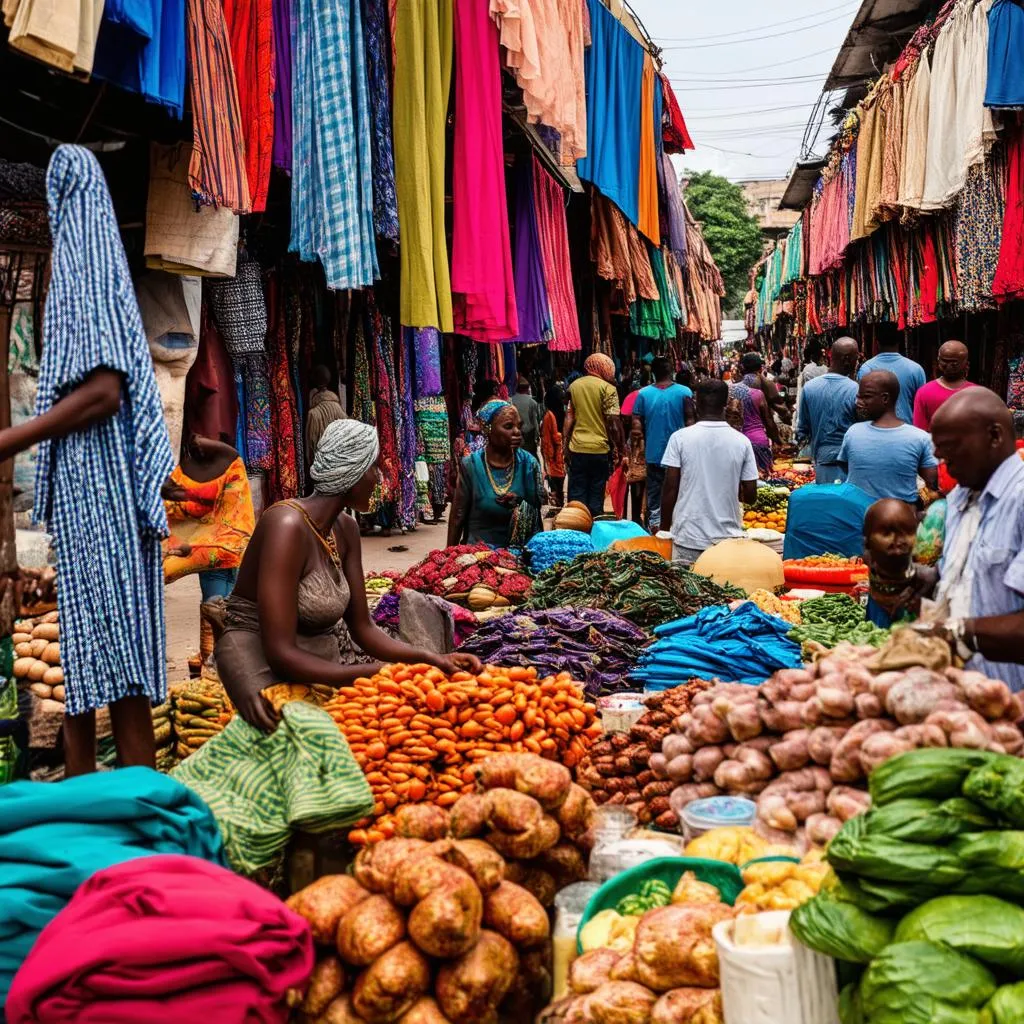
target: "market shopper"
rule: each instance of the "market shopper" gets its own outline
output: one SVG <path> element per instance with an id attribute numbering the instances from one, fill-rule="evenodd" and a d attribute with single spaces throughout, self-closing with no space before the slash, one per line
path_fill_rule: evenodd
<path id="1" fill-rule="evenodd" d="M 960 341 L 952 340 L 946 342 L 940 347 L 937 358 L 938 377 L 933 381 L 926 383 L 917 391 L 914 401 L 913 424 L 920 429 L 930 431 L 933 418 L 945 402 L 955 394 L 963 390 L 974 386 L 967 378 L 969 363 L 969 355 L 967 347 Z"/>
<path id="2" fill-rule="evenodd" d="M 162 541 L 168 522 L 160 492 L 175 465 L 153 368 L 110 195 L 99 162 L 91 152 L 78 146 L 58 146 L 49 164 L 47 188 L 53 247 L 35 417 L 0 432 L 0 462 L 39 444 L 34 517 L 46 525 L 53 538 L 59 577 L 58 600 L 66 701 L 63 735 L 66 776 L 95 771 L 96 746 L 95 711 L 108 705 L 120 764 L 155 767 L 154 735 L 151 708 L 166 698 L 166 679 Z"/>
<path id="3" fill-rule="evenodd" d="M 569 499 L 584 503 L 594 517 L 603 514 L 606 488 L 612 462 L 617 465 L 623 456 L 624 442 L 619 412 L 619 400 L 615 385 L 615 363 L 609 356 L 595 352 L 584 361 L 585 374 L 573 381 L 569 389 L 569 402 L 563 434 L 563 443 L 569 474 Z"/>
<path id="4" fill-rule="evenodd" d="M 924 369 L 916 362 L 902 355 L 899 351 L 899 338 L 879 341 L 879 354 L 863 363 L 858 372 L 858 380 L 862 380 L 870 373 L 881 371 L 891 372 L 897 377 L 900 388 L 899 400 L 895 411 L 900 420 L 907 424 L 912 424 L 914 420 L 914 405 L 917 391 L 925 385 L 927 379 Z"/>
<path id="5" fill-rule="evenodd" d="M 733 429 L 726 420 L 726 405 L 729 399 L 729 387 L 725 382 L 708 379 L 697 384 L 696 395 L 698 422 L 674 433 L 669 440 L 662 460 L 666 473 L 662 495 L 662 509 L 671 510 L 671 531 L 673 539 L 673 560 L 691 565 L 706 550 L 723 540 L 744 535 L 739 502 L 752 503 L 756 497 L 758 474 L 753 446 L 747 438 Z"/>
<path id="6" fill-rule="evenodd" d="M 809 443 L 817 484 L 830 484 L 845 480 L 845 471 L 839 464 L 839 455 L 846 433 L 856 420 L 858 385 L 853 379 L 859 356 L 859 350 L 855 339 L 846 337 L 836 340 L 830 349 L 830 371 L 811 379 L 802 389 L 796 427 L 796 436 L 799 444 Z"/>
<path id="7" fill-rule="evenodd" d="M 563 508 L 565 500 L 565 464 L 562 432 L 565 415 L 565 405 L 562 390 L 557 385 L 553 385 L 545 392 L 545 413 L 541 427 L 541 450 L 552 509 L 549 514 L 554 515 L 553 510 Z"/>
<path id="8" fill-rule="evenodd" d="M 1003 402 L 990 390 L 976 386 L 950 398 L 935 415 L 931 426 L 936 452 L 959 482 L 948 498 L 945 540 L 932 618 L 941 621 L 945 633 L 968 660 L 967 667 L 1005 681 L 1015 692 L 1024 690 L 1024 462 L 1017 453 L 1012 415 Z"/>
<path id="9" fill-rule="evenodd" d="M 930 490 L 935 491 L 938 486 L 938 463 L 933 452 L 931 439 L 927 433 L 901 420 L 895 410 L 899 407 L 900 381 L 893 372 L 875 371 L 861 378 L 858 391 L 857 410 L 862 420 L 848 429 L 836 461 L 846 469 L 848 481 L 875 498 L 896 498 L 920 508 L 917 482 L 919 475 Z"/>
<path id="10" fill-rule="evenodd" d="M 735 419 L 732 425 L 744 435 L 752 445 L 758 470 L 766 476 L 770 473 L 773 465 L 772 442 L 779 443 L 779 436 L 764 395 L 762 391 L 749 385 L 745 377 L 742 382 L 728 385 L 729 402 L 735 410 Z"/>
<path id="11" fill-rule="evenodd" d="M 540 406 L 534 398 L 529 380 L 520 375 L 517 385 L 517 393 L 510 398 L 510 402 L 516 409 L 519 414 L 522 427 L 522 448 L 536 458 L 538 454 L 539 437 L 543 414 Z"/>
<path id="12" fill-rule="evenodd" d="M 228 602 L 224 633 L 218 641 L 215 656 L 220 679 L 244 720 L 269 732 L 277 725 L 261 692 L 279 683 L 334 689 L 375 671 L 378 665 L 342 665 L 335 628 L 343 619 L 357 646 L 379 662 L 428 663 L 448 672 L 463 668 L 479 672 L 480 665 L 476 658 L 459 654 L 448 656 L 417 649 L 395 640 L 373 625 L 367 606 L 358 524 L 343 509 L 366 512 L 378 480 L 379 441 L 375 429 L 352 419 L 330 423 L 320 441 L 311 470 L 314 489 L 311 497 L 282 502 L 267 510 L 258 523 L 239 570 L 238 580 Z"/>
<path id="13" fill-rule="evenodd" d="M 448 532 L 448 545 L 485 542 L 495 547 L 521 546 L 541 529 L 540 511 L 545 497 L 539 462 L 535 457 L 522 449 L 522 428 L 518 412 L 511 403 L 493 399 L 482 407 L 477 414 L 486 439 L 484 448 L 465 458 L 461 464 Z"/>
<path id="14" fill-rule="evenodd" d="M 758 352 L 747 352 L 742 356 L 740 364 L 742 375 L 742 383 L 763 393 L 769 412 L 769 417 L 778 416 L 781 423 L 791 424 L 792 414 L 780 389 L 764 372 L 764 361 Z M 773 440 L 777 441 L 776 433 L 770 432 Z"/>
<path id="15" fill-rule="evenodd" d="M 639 430 L 643 437 L 646 463 L 646 498 L 649 526 L 652 532 L 658 532 L 661 520 L 661 499 L 665 470 L 661 463 L 669 438 L 685 426 L 685 402 L 694 395 L 691 389 L 674 381 L 672 362 L 664 357 L 656 357 L 651 366 L 654 383 L 640 390 L 633 407 L 632 426 L 634 431 Z"/>
<path id="16" fill-rule="evenodd" d="M 309 407 L 306 418 L 306 459 L 311 464 L 321 437 L 328 424 L 336 420 L 347 418 L 338 393 L 331 388 L 331 372 L 324 364 L 317 364 L 313 369 L 311 376 L 311 389 L 309 399 Z"/>

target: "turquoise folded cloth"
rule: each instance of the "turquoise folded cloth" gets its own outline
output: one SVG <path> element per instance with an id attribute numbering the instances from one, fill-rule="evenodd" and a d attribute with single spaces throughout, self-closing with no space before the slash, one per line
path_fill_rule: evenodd
<path id="1" fill-rule="evenodd" d="M 221 835 L 213 815 L 204 802 L 186 786 L 151 769 L 136 767 L 81 776 L 55 783 L 21 781 L 0 787 L 0 1020 L 12 978 L 28 954 L 42 929 L 63 909 L 79 886 L 97 871 L 131 859 L 159 854 L 189 854 L 227 867 Z"/>

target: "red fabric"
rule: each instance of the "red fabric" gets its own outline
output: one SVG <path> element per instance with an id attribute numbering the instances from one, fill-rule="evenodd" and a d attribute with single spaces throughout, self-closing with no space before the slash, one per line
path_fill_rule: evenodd
<path id="1" fill-rule="evenodd" d="M 578 351 L 582 348 L 569 252 L 564 191 L 534 156 L 534 199 L 546 287 L 552 314 L 554 336 L 548 344 L 549 351 Z"/>
<path id="2" fill-rule="evenodd" d="M 300 489 L 297 442 L 302 429 L 290 375 L 285 315 L 281 300 L 280 281 L 275 273 L 267 279 L 266 291 L 269 328 L 267 336 L 268 360 L 271 394 L 271 415 L 272 435 L 275 441 L 272 456 L 273 460 L 269 476 L 269 504 L 300 496 Z"/>
<path id="3" fill-rule="evenodd" d="M 283 1024 L 288 1018 L 286 991 L 307 985 L 315 957 L 309 925 L 272 893 L 226 869 L 195 857 L 168 855 L 131 860 L 96 873 L 79 888 L 66 907 L 46 927 L 12 982 L 5 1008 L 8 1024 L 134 1024 L 167 1020 L 223 1024 Z"/>
<path id="4" fill-rule="evenodd" d="M 1006 201 L 999 261 L 993 283 L 993 295 L 1000 304 L 1024 297 L 1024 129 L 1018 124 L 1016 132 L 1008 144 L 1007 165 Z"/>
<path id="5" fill-rule="evenodd" d="M 664 150 L 669 153 L 682 153 L 696 148 L 689 133 L 681 110 L 673 89 L 666 75 L 662 72 L 660 76 L 663 93 L 663 108 L 665 122 L 663 128 Z"/>
<path id="6" fill-rule="evenodd" d="M 620 464 L 609 478 L 606 489 L 608 495 L 612 502 L 614 513 L 618 519 L 624 518 L 626 496 L 628 484 L 624 470 Z"/>
<path id="7" fill-rule="evenodd" d="M 253 213 L 266 210 L 273 145 L 274 125 L 275 54 L 274 52 L 272 0 L 223 0 L 225 17 L 229 35 L 244 134 L 246 168 Z"/>
<path id="8" fill-rule="evenodd" d="M 939 279 L 938 257 L 933 233 L 926 226 L 920 233 L 921 244 L 918 253 L 919 263 L 918 306 L 916 311 L 915 324 L 935 323 L 938 319 L 937 314 Z"/>
<path id="9" fill-rule="evenodd" d="M 234 382 L 234 366 L 209 310 L 208 304 L 204 302 L 202 308 L 201 328 L 196 361 L 189 370 L 186 381 L 184 437 L 194 434 L 218 439 L 222 433 L 226 435 L 230 444 L 235 444 L 238 416 L 237 393 Z"/>

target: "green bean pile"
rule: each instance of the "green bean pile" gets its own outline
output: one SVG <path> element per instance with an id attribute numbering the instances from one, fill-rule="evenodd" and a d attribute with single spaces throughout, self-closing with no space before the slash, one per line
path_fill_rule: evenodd
<path id="1" fill-rule="evenodd" d="M 812 642 L 831 648 L 844 641 L 858 645 L 867 643 L 880 648 L 889 638 L 891 631 L 879 627 L 867 620 L 862 606 L 847 594 L 828 594 L 821 597 L 802 602 L 800 609 L 803 622 L 789 633 L 789 638 L 801 644 Z"/>
<path id="2" fill-rule="evenodd" d="M 526 608 L 545 609 L 563 606 L 606 609 L 617 612 L 639 626 L 649 628 L 695 614 L 705 607 L 726 604 L 745 595 L 735 588 L 719 586 L 709 579 L 686 570 L 649 551 L 604 552 L 581 554 L 568 564 L 561 563 L 536 577 L 533 584 L 532 596 Z"/>

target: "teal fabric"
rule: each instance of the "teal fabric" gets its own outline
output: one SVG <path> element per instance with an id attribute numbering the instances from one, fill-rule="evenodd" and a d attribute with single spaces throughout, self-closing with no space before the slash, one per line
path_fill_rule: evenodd
<path id="1" fill-rule="evenodd" d="M 591 534 L 594 550 L 599 551 L 609 548 L 613 542 L 635 539 L 649 536 L 648 532 L 641 526 L 631 520 L 602 520 L 594 523 Z"/>
<path id="2" fill-rule="evenodd" d="M 146 768 L 127 768 L 50 783 L 23 781 L 0 787 L 0 1020 L 12 978 L 31 949 L 40 931 L 62 910 L 79 886 L 97 871 L 131 859 L 159 854 L 188 854 L 227 866 L 220 832 L 210 810 L 201 799 L 177 781 Z"/>

